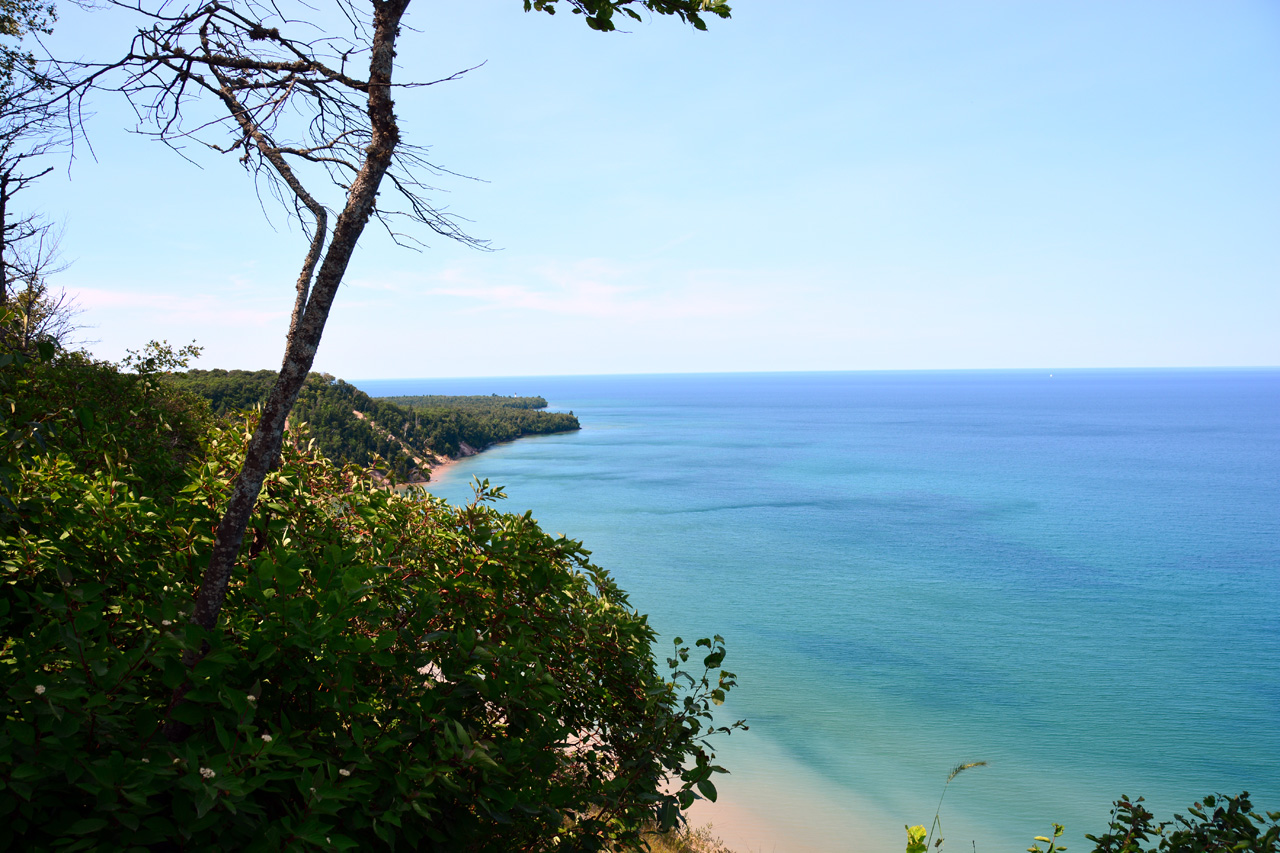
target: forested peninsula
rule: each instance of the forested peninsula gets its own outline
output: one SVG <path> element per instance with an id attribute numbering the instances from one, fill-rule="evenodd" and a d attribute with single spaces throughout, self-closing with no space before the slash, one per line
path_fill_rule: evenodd
<path id="1" fill-rule="evenodd" d="M 446 461 L 471 455 L 495 444 L 526 436 L 551 434 L 581 429 L 575 414 L 545 411 L 548 402 L 542 397 L 468 396 L 427 395 L 375 398 L 331 374 L 311 372 L 290 415 L 292 425 L 303 425 L 319 451 L 337 464 L 352 462 L 401 482 L 418 483 L 429 482 L 431 469 Z M 164 374 L 164 380 L 177 388 L 206 399 L 215 415 L 227 416 L 265 402 L 277 374 L 272 371 L 194 370 Z"/>

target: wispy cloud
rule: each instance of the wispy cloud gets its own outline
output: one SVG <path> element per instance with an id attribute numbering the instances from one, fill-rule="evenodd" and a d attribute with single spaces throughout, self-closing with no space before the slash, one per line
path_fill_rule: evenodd
<path id="1" fill-rule="evenodd" d="M 67 289 L 81 307 L 94 311 L 124 309 L 164 320 L 196 320 L 205 324 L 248 325 L 258 326 L 277 323 L 290 315 L 291 305 L 269 309 L 257 306 L 254 299 L 220 296 L 204 293 L 165 293 L 107 290 L 89 287 Z"/>
<path id="2" fill-rule="evenodd" d="M 394 281 L 360 281 L 353 284 L 358 289 L 456 300 L 454 310 L 467 313 L 501 311 L 550 314 L 579 318 L 640 320 L 719 318 L 767 312 L 778 297 L 768 275 L 732 270 L 673 271 L 653 264 L 623 265 L 597 260 L 572 262 L 537 262 L 517 271 L 491 264 L 479 269 L 473 265 L 451 267 L 434 274 L 407 276 Z"/>

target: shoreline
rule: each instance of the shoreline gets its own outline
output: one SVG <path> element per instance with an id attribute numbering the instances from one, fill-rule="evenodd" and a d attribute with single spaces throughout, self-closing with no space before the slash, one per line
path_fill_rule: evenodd
<path id="1" fill-rule="evenodd" d="M 424 481 L 408 481 L 391 487 L 395 492 L 403 494 L 411 488 L 420 488 L 429 491 L 430 484 L 439 482 L 438 474 L 443 474 L 452 467 L 465 460 L 479 455 L 489 448 L 516 441 L 529 436 L 521 436 L 508 442 L 498 442 L 485 448 L 476 448 L 464 442 L 460 442 L 460 455 L 452 456 L 432 454 L 428 460 L 423 460 L 418 467 L 427 469 L 429 479 Z"/>
<path id="2" fill-rule="evenodd" d="M 509 440 L 499 441 L 482 448 L 475 448 L 465 442 L 460 442 L 460 456 L 433 456 L 431 462 L 422 467 L 426 467 L 432 479 L 425 481 L 419 481 L 401 483 L 393 487 L 400 494 L 412 487 L 421 488 L 430 491 L 430 486 L 441 481 L 436 477 L 437 473 L 444 474 L 459 463 L 484 453 L 489 450 L 529 439 L 548 437 L 580 431 L 581 427 L 576 430 L 565 430 L 548 433 L 534 433 L 518 436 Z"/>
<path id="3" fill-rule="evenodd" d="M 436 457 L 432 464 L 424 465 L 431 478 L 423 481 L 406 481 L 387 487 L 399 494 L 404 494 L 415 488 L 429 491 L 431 485 L 439 482 L 438 474 L 442 474 L 460 462 L 477 454 L 472 454 L 455 457 Z"/>
<path id="4" fill-rule="evenodd" d="M 459 456 L 438 455 L 433 454 L 427 468 L 429 479 L 421 483 L 409 484 L 425 488 L 432 482 L 437 482 L 437 472 L 442 473 L 462 461 L 478 455 L 488 448 L 476 448 L 460 440 L 459 445 Z"/>
<path id="5" fill-rule="evenodd" d="M 442 474 L 462 461 L 471 457 L 466 455 L 458 457 L 442 457 L 434 464 L 428 467 L 428 472 L 431 479 L 415 485 L 427 486 L 431 483 L 437 481 L 437 475 Z"/>

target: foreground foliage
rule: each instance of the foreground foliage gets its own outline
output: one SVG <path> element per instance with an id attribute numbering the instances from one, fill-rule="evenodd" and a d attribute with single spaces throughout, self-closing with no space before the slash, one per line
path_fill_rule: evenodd
<path id="1" fill-rule="evenodd" d="M 720 639 L 699 641 L 698 668 L 685 672 L 692 651 L 678 643 L 667 679 L 657 673 L 649 648 L 654 632 L 578 542 L 544 534 L 529 515 L 502 514 L 489 505 L 502 492 L 479 483 L 476 502 L 458 509 L 430 499 L 408 500 L 375 486 L 353 465 L 339 469 L 295 435 L 268 478 L 222 614 L 224 629 L 208 633 L 186 621 L 231 477 L 237 472 L 253 423 L 211 424 L 206 407 L 165 385 L 74 356 L 56 363 L 0 364 L 5 386 L 6 512 L 0 520 L 0 707 L 0 846 L 31 850 L 234 849 L 593 850 L 637 845 L 644 825 L 672 826 L 698 792 L 714 798 L 713 757 L 706 745 L 713 707 L 733 685 Z M 170 716 L 192 725 L 192 737 L 173 744 L 160 734 Z M 181 656 L 204 642 L 211 649 L 189 673 Z M 189 677 L 193 685 L 184 702 L 171 706 L 172 689 Z"/>
<path id="2" fill-rule="evenodd" d="M 1208 853 L 1212 851 L 1249 851 L 1253 853 L 1276 853 L 1280 848 L 1280 811 L 1261 813 L 1255 811 L 1247 791 L 1238 796 L 1210 795 L 1188 809 L 1189 816 L 1176 814 L 1174 820 L 1154 824 L 1154 815 L 1142 805 L 1142 797 L 1132 802 L 1127 796 L 1115 801 L 1108 832 L 1100 836 L 1086 835 L 1095 845 L 1095 853 Z"/>
<path id="3" fill-rule="evenodd" d="M 1101 836 L 1086 834 L 1085 838 L 1094 844 L 1091 853 L 1232 853 L 1237 850 L 1252 853 L 1277 853 L 1280 849 L 1280 810 L 1263 813 L 1255 810 L 1247 791 L 1235 796 L 1218 794 L 1206 796 L 1188 809 L 1188 816 L 1176 814 L 1173 820 L 1156 823 L 1154 815 L 1142 805 L 1144 799 L 1131 800 L 1126 795 L 1114 802 L 1108 831 Z M 923 853 L 941 848 L 943 841 L 940 837 L 931 848 L 924 825 L 907 826 L 906 853 Z M 1064 833 L 1063 825 L 1053 823 L 1052 835 L 1036 836 L 1027 853 L 1064 853 L 1068 847 L 1057 843 Z"/>

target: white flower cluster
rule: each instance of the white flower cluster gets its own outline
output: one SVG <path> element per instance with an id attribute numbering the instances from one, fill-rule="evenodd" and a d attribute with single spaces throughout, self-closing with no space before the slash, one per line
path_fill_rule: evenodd
<path id="1" fill-rule="evenodd" d="M 216 775 L 216 773 L 213 769 L 205 767 L 201 767 L 199 771 L 200 774 L 204 779 L 209 780 L 213 779 Z"/>
<path id="2" fill-rule="evenodd" d="M 42 684 L 38 684 L 34 686 L 34 691 L 36 695 L 43 695 L 46 691 L 46 687 Z"/>

